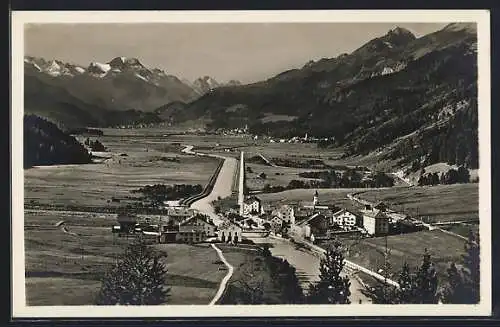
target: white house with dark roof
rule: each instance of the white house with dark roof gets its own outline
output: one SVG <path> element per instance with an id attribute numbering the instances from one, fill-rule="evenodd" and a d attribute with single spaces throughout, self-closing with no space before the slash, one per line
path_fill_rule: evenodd
<path id="1" fill-rule="evenodd" d="M 342 209 L 332 214 L 331 219 L 331 225 L 338 224 L 336 225 L 342 226 L 351 227 L 356 225 L 358 218 L 355 214 L 351 212 L 346 209 Z"/>
<path id="2" fill-rule="evenodd" d="M 255 196 L 252 196 L 244 200 L 243 205 L 243 215 L 256 214 L 258 215 L 263 213 L 262 205 L 261 204 L 261 200 Z"/>

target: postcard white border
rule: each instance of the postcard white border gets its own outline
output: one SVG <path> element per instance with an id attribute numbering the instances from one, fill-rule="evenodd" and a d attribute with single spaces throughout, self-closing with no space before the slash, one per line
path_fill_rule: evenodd
<path id="1" fill-rule="evenodd" d="M 354 316 L 486 316 L 491 314 L 491 202 L 490 111 L 490 16 L 488 10 L 319 10 L 315 11 L 125 11 L 99 12 L 95 11 L 25 12 L 12 11 L 12 105 L 11 124 L 12 202 L 12 300 L 12 315 L 16 318 L 116 317 L 255 317 Z M 477 305 L 364 305 L 354 304 L 346 306 L 326 305 L 271 305 L 253 306 L 249 305 L 227 306 L 189 305 L 141 306 L 25 306 L 24 249 L 24 216 L 23 131 L 23 84 L 24 24 L 32 23 L 217 23 L 251 22 L 255 23 L 316 22 L 413 22 L 476 22 L 478 33 L 478 62 L 479 78 L 478 87 L 480 160 L 479 179 L 479 199 L 481 247 L 481 303 Z"/>

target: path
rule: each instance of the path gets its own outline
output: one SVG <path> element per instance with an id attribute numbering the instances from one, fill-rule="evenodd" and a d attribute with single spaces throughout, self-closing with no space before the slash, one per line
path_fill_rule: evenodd
<path id="1" fill-rule="evenodd" d="M 213 305 L 217 303 L 224 292 L 227 286 L 227 284 L 229 280 L 232 276 L 234 269 L 234 268 L 225 258 L 222 252 L 215 244 L 211 244 L 211 246 L 215 249 L 219 256 L 222 262 L 226 265 L 228 269 L 228 273 L 226 275 L 221 281 L 219 288 L 216 294 L 209 304 L 209 305 Z"/>

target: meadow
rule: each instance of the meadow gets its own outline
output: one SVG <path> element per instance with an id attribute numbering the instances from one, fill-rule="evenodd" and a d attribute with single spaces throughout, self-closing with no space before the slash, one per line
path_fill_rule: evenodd
<path id="1" fill-rule="evenodd" d="M 116 222 L 113 215 L 72 214 L 67 212 L 28 212 L 25 216 L 25 268 L 27 305 L 92 305 L 99 290 L 104 273 L 120 258 L 132 238 L 119 237 L 111 233 L 111 226 Z M 207 244 L 200 245 L 174 244 L 158 244 L 153 247 L 167 256 L 164 260 L 167 268 L 166 285 L 171 288 L 168 304 L 208 304 L 215 294 L 221 279 L 225 276 L 225 271 L 219 271 L 218 254 Z M 54 225 L 64 219 L 68 230 L 77 236 L 64 232 Z"/>
<path id="2" fill-rule="evenodd" d="M 451 262 L 462 263 L 462 256 L 465 252 L 464 248 L 465 240 L 445 233 L 439 230 L 423 231 L 400 235 L 387 236 L 387 245 L 389 252 L 390 273 L 392 277 L 396 278 L 405 260 L 413 270 L 421 264 L 426 248 L 431 255 L 432 262 L 434 263 L 439 276 L 442 277 L 446 274 L 446 270 Z M 384 268 L 385 237 L 375 237 L 355 240 L 343 240 L 348 249 L 346 256 L 348 260 L 374 271 L 378 271 Z"/>
<path id="3" fill-rule="evenodd" d="M 137 197 L 129 191 L 148 185 L 157 184 L 200 184 L 204 187 L 217 167 L 218 161 L 212 158 L 187 155 L 181 153 L 182 146 L 178 144 L 166 143 L 161 137 L 104 135 L 97 138 L 108 148 L 108 152 L 99 154 L 110 158 L 101 163 L 37 167 L 26 169 L 24 175 L 25 205 L 37 204 L 48 205 L 107 206 L 111 199 L 124 200 Z"/>
<path id="4" fill-rule="evenodd" d="M 439 222 L 469 220 L 473 221 L 479 219 L 479 184 L 473 183 L 468 184 L 441 185 L 420 187 L 402 188 L 397 188 L 360 191 L 357 196 L 362 199 L 374 202 L 383 201 L 387 203 L 391 209 L 413 215 L 417 215 L 430 222 Z"/>

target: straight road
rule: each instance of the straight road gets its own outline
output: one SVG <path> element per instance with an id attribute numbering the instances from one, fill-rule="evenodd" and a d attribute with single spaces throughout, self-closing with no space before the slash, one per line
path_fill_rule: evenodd
<path id="1" fill-rule="evenodd" d="M 213 157 L 223 159 L 224 161 L 223 165 L 218 175 L 217 179 L 211 192 L 208 196 L 192 203 L 190 207 L 199 211 L 211 217 L 216 225 L 219 225 L 223 220 L 216 214 L 211 203 L 219 198 L 224 198 L 229 197 L 232 193 L 233 178 L 234 178 L 237 166 L 237 161 L 235 158 L 222 156 L 213 154 L 197 153 L 192 151 L 193 146 L 185 146 L 187 147 L 181 151 L 190 154 Z"/>

